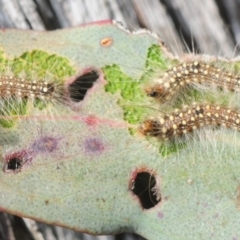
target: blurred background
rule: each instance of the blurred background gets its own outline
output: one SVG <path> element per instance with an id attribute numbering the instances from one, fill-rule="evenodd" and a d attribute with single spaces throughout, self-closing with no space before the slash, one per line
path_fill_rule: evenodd
<path id="1" fill-rule="evenodd" d="M 183 0 L 0 0 L 0 28 L 10 28 L 44 30 L 52 30 L 70 27 L 99 20 L 114 19 L 123 23 L 123 25 L 131 30 L 136 30 L 140 28 L 146 28 L 157 33 L 160 37 L 174 54 L 179 55 L 188 52 L 203 53 L 230 58 L 238 56 L 240 50 L 239 46 L 240 40 L 240 0 L 193 0 L 189 1 Z M 41 223 L 36 222 L 32 220 L 19 218 L 5 213 L 0 213 L 0 240 L 111 240 L 141 240 L 141 237 L 131 234 L 121 234 L 114 236 L 99 236 L 95 237 L 70 230 Z"/>

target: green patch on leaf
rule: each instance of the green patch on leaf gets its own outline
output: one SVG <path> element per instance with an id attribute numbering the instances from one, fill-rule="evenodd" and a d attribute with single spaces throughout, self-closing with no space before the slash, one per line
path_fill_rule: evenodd
<path id="1" fill-rule="evenodd" d="M 140 79 L 133 79 L 124 73 L 118 65 L 114 64 L 113 65 L 104 67 L 103 71 L 105 75 L 105 78 L 108 82 L 105 87 L 106 91 L 113 94 L 120 93 L 121 97 L 118 102 L 122 108 L 124 112 L 124 118 L 128 123 L 133 124 L 140 124 L 147 117 L 151 115 L 154 110 L 150 108 L 154 108 L 152 101 L 146 94 L 144 90 L 144 86 L 148 83 L 152 81 L 152 79 L 156 77 L 156 73 L 160 73 L 165 71 L 169 68 L 171 64 L 177 64 L 177 61 L 173 61 L 168 59 L 163 53 L 159 45 L 153 44 L 148 50 L 147 57 L 146 55 L 145 71 Z M 181 148 L 183 148 L 182 145 L 176 145 L 173 142 L 169 148 L 169 144 L 160 143 L 159 151 L 163 156 L 167 156 L 171 153 L 175 152 Z"/>
<path id="2" fill-rule="evenodd" d="M 27 111 L 27 99 L 22 100 L 21 102 L 19 101 L 17 102 L 12 99 L 10 100 L 3 100 L 2 104 L 3 108 L 0 109 L 0 117 L 1 115 L 0 121 L 0 125 L 5 128 L 9 128 L 13 127 L 15 122 L 19 116 L 23 116 L 26 115 Z"/>
<path id="3" fill-rule="evenodd" d="M 139 122 L 143 115 L 146 110 L 142 107 L 140 107 L 140 104 L 143 100 L 146 97 L 139 81 L 135 80 L 131 78 L 121 71 L 120 67 L 114 64 L 115 65 L 103 67 L 103 70 L 105 77 L 108 82 L 108 83 L 105 88 L 107 92 L 109 92 L 113 94 L 117 92 L 121 94 L 122 99 L 119 100 L 119 105 L 123 108 L 124 112 L 124 119 L 130 123 L 133 124 L 139 123 Z"/>
<path id="4" fill-rule="evenodd" d="M 167 71 L 170 67 L 175 65 L 179 63 L 177 60 L 172 60 L 165 56 L 160 46 L 155 44 L 148 49 L 148 51 L 145 66 L 146 71 L 143 74 L 141 78 L 142 80 L 143 78 L 144 82 L 148 82 L 150 83 L 154 78 L 159 77 L 159 75 L 165 71 Z"/>
<path id="5" fill-rule="evenodd" d="M 160 145 L 159 150 L 160 154 L 164 157 L 166 157 L 171 154 L 178 152 L 180 150 L 185 148 L 186 146 L 186 142 L 185 144 L 182 140 L 182 142 L 175 142 L 173 141 L 169 143 L 168 142 L 164 142 Z"/>
<path id="6" fill-rule="evenodd" d="M 75 72 L 68 59 L 58 56 L 55 54 L 49 54 L 40 50 L 36 50 L 31 52 L 27 52 L 9 62 L 9 64 L 16 75 L 22 74 L 22 71 L 30 78 L 36 77 L 39 80 L 44 80 L 44 79 L 52 81 L 62 81 L 66 77 L 73 75 Z"/>
<path id="7" fill-rule="evenodd" d="M 106 91 L 113 94 L 119 92 L 122 98 L 119 101 L 119 105 L 123 108 L 124 112 L 124 119 L 131 124 L 139 124 L 149 112 L 149 108 L 145 106 L 150 100 L 146 95 L 144 91 L 144 84 L 152 80 L 152 76 L 156 71 L 157 68 L 160 71 L 164 71 L 169 67 L 170 62 L 163 53 L 159 45 L 153 44 L 148 50 L 147 57 L 146 55 L 145 71 L 140 79 L 133 79 L 125 74 L 118 65 L 114 64 L 113 65 L 104 67 L 103 70 L 106 79 L 108 83 L 105 87 Z"/>
<path id="8" fill-rule="evenodd" d="M 150 69 L 154 70 L 158 69 L 162 71 L 167 71 L 165 70 L 169 69 L 169 65 L 173 63 L 173 61 L 168 58 L 164 54 L 162 51 L 161 47 L 159 45 L 153 44 L 148 50 L 146 61 L 145 65 L 146 69 Z"/>

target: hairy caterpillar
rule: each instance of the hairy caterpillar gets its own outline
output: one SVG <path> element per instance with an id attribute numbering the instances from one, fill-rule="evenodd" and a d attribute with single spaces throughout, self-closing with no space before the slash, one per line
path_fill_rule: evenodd
<path id="1" fill-rule="evenodd" d="M 188 85 L 200 84 L 204 84 L 208 86 L 215 86 L 221 89 L 227 89 L 231 91 L 240 91 L 240 76 L 238 76 L 209 64 L 202 62 L 196 62 L 184 63 L 176 66 L 167 71 L 158 79 L 154 83 L 149 86 L 145 88 L 147 95 L 157 99 L 163 103 L 168 101 L 172 99 L 174 95 L 175 95 Z"/>
<path id="2" fill-rule="evenodd" d="M 63 86 L 56 82 L 46 80 L 45 78 L 40 79 L 35 77 L 25 77 L 17 75 L 9 74 L 2 73 L 0 77 L 0 126 L 4 127 L 12 127 L 17 117 L 24 116 L 28 116 L 30 107 L 36 107 L 40 110 L 44 110 L 48 103 L 54 104 L 58 102 L 62 102 L 61 97 L 63 94 Z"/>
<path id="3" fill-rule="evenodd" d="M 14 97 L 17 99 L 27 98 L 34 99 L 49 99 L 53 94 L 55 89 L 54 84 L 49 82 L 43 81 L 37 81 L 33 80 L 31 81 L 27 79 L 17 77 L 9 76 L 1 76 L 0 79 L 0 97 L 3 98 L 7 98 Z"/>
<path id="4" fill-rule="evenodd" d="M 39 50 L 32 50 L 34 51 L 24 53 L 11 59 L 5 57 L 5 53 L 0 51 L 0 127 L 7 128 L 11 128 L 22 118 L 29 118 L 34 111 L 41 111 L 41 114 L 45 114 L 46 119 L 52 119 L 55 114 L 57 113 L 56 108 L 60 106 L 65 107 L 68 103 L 68 96 L 66 96 L 65 88 L 65 79 L 67 79 L 75 74 L 75 70 L 72 66 L 68 59 Z"/>
<path id="5" fill-rule="evenodd" d="M 218 105 L 202 104 L 193 104 L 195 105 L 185 107 L 181 110 L 177 109 L 172 113 L 166 115 L 155 119 L 149 119 L 145 121 L 140 125 L 139 129 L 141 133 L 147 136 L 153 136 L 165 140 L 171 140 L 177 137 L 182 136 L 187 133 L 191 132 L 195 129 L 205 126 L 209 125 L 216 126 L 220 125 L 229 128 L 233 129 L 240 130 L 240 112 L 234 110 L 227 107 L 223 107 Z"/>

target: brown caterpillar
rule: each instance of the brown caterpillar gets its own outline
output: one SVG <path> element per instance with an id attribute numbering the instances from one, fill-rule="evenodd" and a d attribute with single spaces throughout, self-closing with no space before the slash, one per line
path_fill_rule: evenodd
<path id="1" fill-rule="evenodd" d="M 53 94 L 55 90 L 54 84 L 44 81 L 34 81 L 36 80 L 31 81 L 23 78 L 8 76 L 1 76 L 0 79 L 0 98 L 9 98 L 14 97 L 18 99 L 26 98 L 35 99 L 49 99 Z"/>
<path id="2" fill-rule="evenodd" d="M 221 89 L 227 89 L 231 91 L 240 91 L 240 76 L 234 75 L 229 72 L 225 71 L 221 69 L 205 63 L 201 62 L 191 62 L 189 63 L 184 63 L 174 67 L 166 72 L 152 85 L 145 88 L 147 95 L 153 97 L 157 99 L 162 103 L 168 101 L 182 88 L 188 85 L 193 84 L 204 84 L 213 85 Z"/>
<path id="3" fill-rule="evenodd" d="M 216 126 L 220 125 L 223 126 L 240 131 L 240 113 L 234 110 L 229 108 L 216 105 L 201 104 L 199 105 L 194 104 L 193 106 L 187 106 L 180 110 L 176 109 L 175 112 L 156 119 L 149 119 L 145 121 L 140 125 L 139 129 L 141 133 L 147 136 L 152 136 L 157 137 L 164 140 L 170 140 L 183 135 L 201 127 L 209 125 Z"/>

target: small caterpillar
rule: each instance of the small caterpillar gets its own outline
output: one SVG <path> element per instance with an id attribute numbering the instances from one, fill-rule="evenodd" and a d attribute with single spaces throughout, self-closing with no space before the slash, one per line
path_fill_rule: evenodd
<path id="1" fill-rule="evenodd" d="M 18 116 L 28 115 L 28 110 L 32 107 L 42 110 L 50 103 L 60 102 L 63 91 L 63 89 L 54 82 L 48 82 L 50 81 L 32 79 L 27 77 L 15 76 L 11 74 L 1 74 L 0 79 L 0 126 L 5 128 L 9 128 L 13 126 Z"/>
<path id="2" fill-rule="evenodd" d="M 1 76 L 0 79 L 0 98 L 9 98 L 14 97 L 18 99 L 26 98 L 35 99 L 49 99 L 53 94 L 55 90 L 54 84 L 44 81 L 34 81 L 36 80 L 31 81 L 23 78 L 10 76 Z"/>
<path id="3" fill-rule="evenodd" d="M 153 97 L 157 99 L 163 103 L 170 100 L 179 90 L 187 85 L 194 84 L 203 84 L 214 85 L 221 89 L 227 89 L 231 91 L 240 91 L 240 76 L 234 75 L 230 72 L 224 71 L 221 69 L 205 63 L 201 62 L 191 62 L 189 63 L 184 63 L 174 67 L 163 74 L 155 83 L 150 86 L 146 87 L 145 90 L 148 96 Z"/>
<path id="4" fill-rule="evenodd" d="M 187 106 L 182 109 L 181 110 L 177 109 L 172 113 L 156 119 L 149 119 L 145 121 L 141 124 L 139 128 L 140 132 L 146 136 L 150 136 L 157 137 L 163 140 L 173 140 L 174 138 L 183 136 L 183 135 L 203 126 L 211 125 L 216 126 L 220 125 L 223 126 L 240 131 L 240 112 L 235 111 L 235 110 L 217 105 L 200 104 L 200 105 L 195 104 L 192 106 Z"/>

